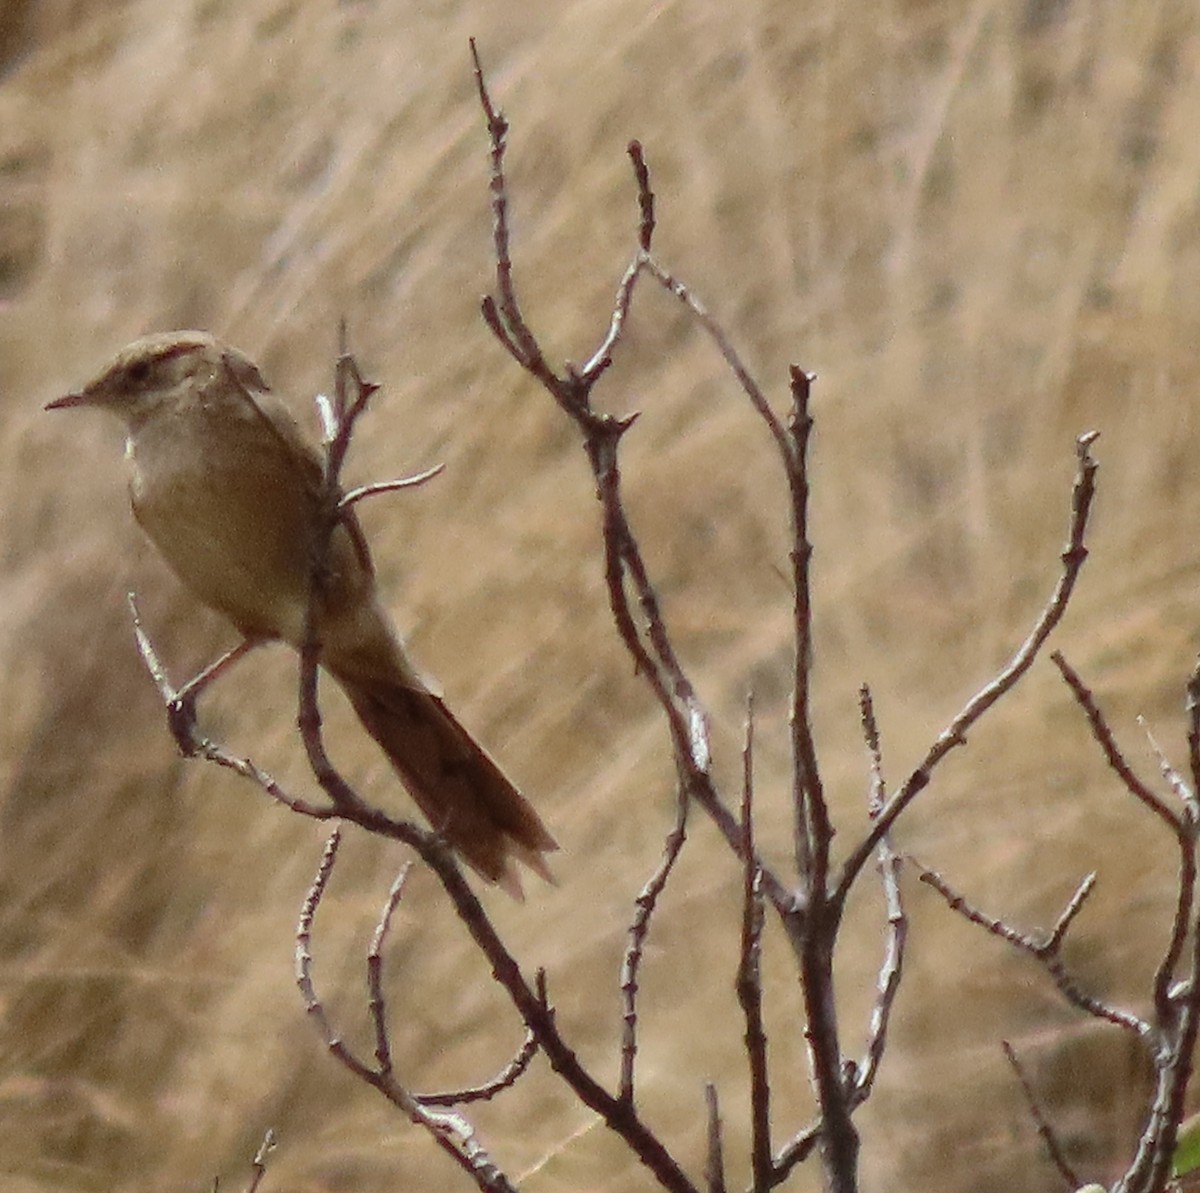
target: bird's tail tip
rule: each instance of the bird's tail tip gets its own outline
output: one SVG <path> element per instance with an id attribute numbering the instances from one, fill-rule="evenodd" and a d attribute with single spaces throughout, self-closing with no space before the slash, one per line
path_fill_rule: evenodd
<path id="1" fill-rule="evenodd" d="M 559 846 L 549 837 L 549 843 L 536 848 L 510 838 L 506 843 L 509 847 L 500 870 L 491 880 L 517 902 L 525 902 L 525 894 L 521 879 L 521 873 L 517 863 L 521 864 L 551 886 L 558 886 L 558 879 L 546 861 L 544 853 L 558 850 Z"/>

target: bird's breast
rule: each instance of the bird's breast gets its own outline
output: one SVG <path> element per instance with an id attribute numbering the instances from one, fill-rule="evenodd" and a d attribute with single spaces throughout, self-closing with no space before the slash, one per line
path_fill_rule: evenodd
<path id="1" fill-rule="evenodd" d="M 243 633 L 300 641 L 307 604 L 317 502 L 298 466 L 269 428 L 243 420 L 227 426 L 198 412 L 189 417 L 156 420 L 131 437 L 128 452 L 131 468 L 131 497 L 136 518 L 173 570 L 198 599 L 230 618 Z"/>

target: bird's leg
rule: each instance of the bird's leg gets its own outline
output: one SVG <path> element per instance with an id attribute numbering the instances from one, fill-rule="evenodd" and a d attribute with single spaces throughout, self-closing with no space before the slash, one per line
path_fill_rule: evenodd
<path id="1" fill-rule="evenodd" d="M 248 637 L 206 667 L 174 693 L 166 704 L 169 727 L 181 752 L 186 756 L 193 756 L 202 747 L 204 740 L 196 731 L 196 704 L 201 693 L 242 658 L 263 643 L 264 639 Z"/>

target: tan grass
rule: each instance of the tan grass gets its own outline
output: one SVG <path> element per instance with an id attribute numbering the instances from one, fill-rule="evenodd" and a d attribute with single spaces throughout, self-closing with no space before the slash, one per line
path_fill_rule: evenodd
<path id="1" fill-rule="evenodd" d="M 1198 228 L 1200 21 L 1191 5 L 754 3 L 249 0 L 107 0 L 52 9 L 0 87 L 0 352 L 4 392 L 0 601 L 0 1042 L 0 1166 L 5 1188 L 120 1191 L 236 1187 L 266 1125 L 281 1134 L 268 1188 L 300 1191 L 458 1188 L 435 1149 L 322 1056 L 291 986 L 291 929 L 320 838 L 235 782 L 175 759 L 125 622 L 124 589 L 138 586 L 162 647 L 184 673 L 227 640 L 175 590 L 129 524 L 113 428 L 39 412 L 136 332 L 185 324 L 214 328 L 257 356 L 277 388 L 303 395 L 327 383 L 338 316 L 385 393 L 352 464 L 357 476 L 389 476 L 444 459 L 448 473 L 421 493 L 378 501 L 365 512 L 390 601 L 455 705 L 529 790 L 565 846 L 561 886 L 496 912 L 526 962 L 546 965 L 562 1019 L 592 1062 L 613 1057 L 616 965 L 634 890 L 653 865 L 671 814 L 671 777 L 657 719 L 606 622 L 587 472 L 562 421 L 490 340 L 476 313 L 489 274 L 485 146 L 465 45 L 474 33 L 513 127 L 511 160 L 519 277 L 535 326 L 561 354 L 582 360 L 596 344 L 635 226 L 625 140 L 644 141 L 660 200 L 659 252 L 710 304 L 777 395 L 791 360 L 817 371 L 814 517 L 818 595 L 819 730 L 837 815 L 860 825 L 864 784 L 854 691 L 873 683 L 892 779 L 1017 641 L 1053 583 L 1077 432 L 1100 429 L 1101 495 L 1084 586 L 1059 643 L 1100 692 L 1135 753 L 1137 710 L 1176 743 L 1182 682 L 1196 648 Z M 613 409 L 643 409 L 626 461 L 631 505 L 683 651 L 718 719 L 719 770 L 735 773 L 739 710 L 748 683 L 760 693 L 765 834 L 785 843 L 783 707 L 788 659 L 780 486 L 763 436 L 710 349 L 667 300 L 645 292 L 605 396 Z M 1090 1076 L 1056 1085 L 1075 1153 L 1097 1176 L 1128 1143 L 1138 1088 L 1122 1041 L 1097 1041 L 1052 1002 L 1038 978 L 914 891 L 914 959 L 878 1101 L 863 1114 L 866 1171 L 875 1187 L 1033 1191 L 1048 1179 L 996 1040 L 1027 1040 L 1050 1084 L 1080 1055 Z M 1077 964 L 1112 998 L 1140 998 L 1162 936 L 1172 865 L 1166 842 L 1104 773 L 1064 692 L 1044 668 L 983 728 L 915 807 L 902 839 L 996 910 L 1045 924 L 1085 870 L 1101 869 L 1098 897 L 1078 925 Z M 642 1095 L 652 1122 L 698 1166 L 703 1080 L 720 1081 L 736 1155 L 744 1077 L 732 1015 L 731 898 L 738 879 L 711 830 L 699 829 L 656 932 L 648 964 Z M 390 965 L 405 1077 L 421 1088 L 491 1073 L 520 1034 L 428 882 L 417 879 Z M 644 1189 L 644 1177 L 543 1072 L 520 1094 L 478 1116 L 486 1139 L 532 1191 Z M 318 976 L 337 1015 L 362 1038 L 361 951 L 399 856 L 361 842 L 336 880 L 318 942 Z M 284 655 L 255 662 L 205 709 L 209 724 L 301 782 Z M 771 1042 L 794 1075 L 779 1085 L 780 1126 L 802 1120 L 807 1103 L 792 981 L 779 941 L 769 940 Z M 863 1020 L 877 959 L 879 907 L 864 897 L 851 918 L 840 966 L 848 1026 Z M 407 806 L 369 744 L 344 720 L 334 744 L 352 774 L 392 807 Z"/>

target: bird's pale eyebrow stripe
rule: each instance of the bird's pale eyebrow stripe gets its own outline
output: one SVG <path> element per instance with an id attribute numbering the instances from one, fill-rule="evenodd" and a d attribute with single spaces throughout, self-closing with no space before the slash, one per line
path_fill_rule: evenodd
<path id="1" fill-rule="evenodd" d="M 139 367 L 152 367 L 167 361 L 196 351 L 199 345 L 191 343 L 176 343 L 165 347 L 151 355 L 145 355 L 137 357 L 127 362 L 124 366 L 126 370 Z"/>
<path id="2" fill-rule="evenodd" d="M 183 344 L 174 344 L 154 356 L 153 361 L 163 361 L 191 353 L 197 350 L 199 345 L 188 343 Z"/>

